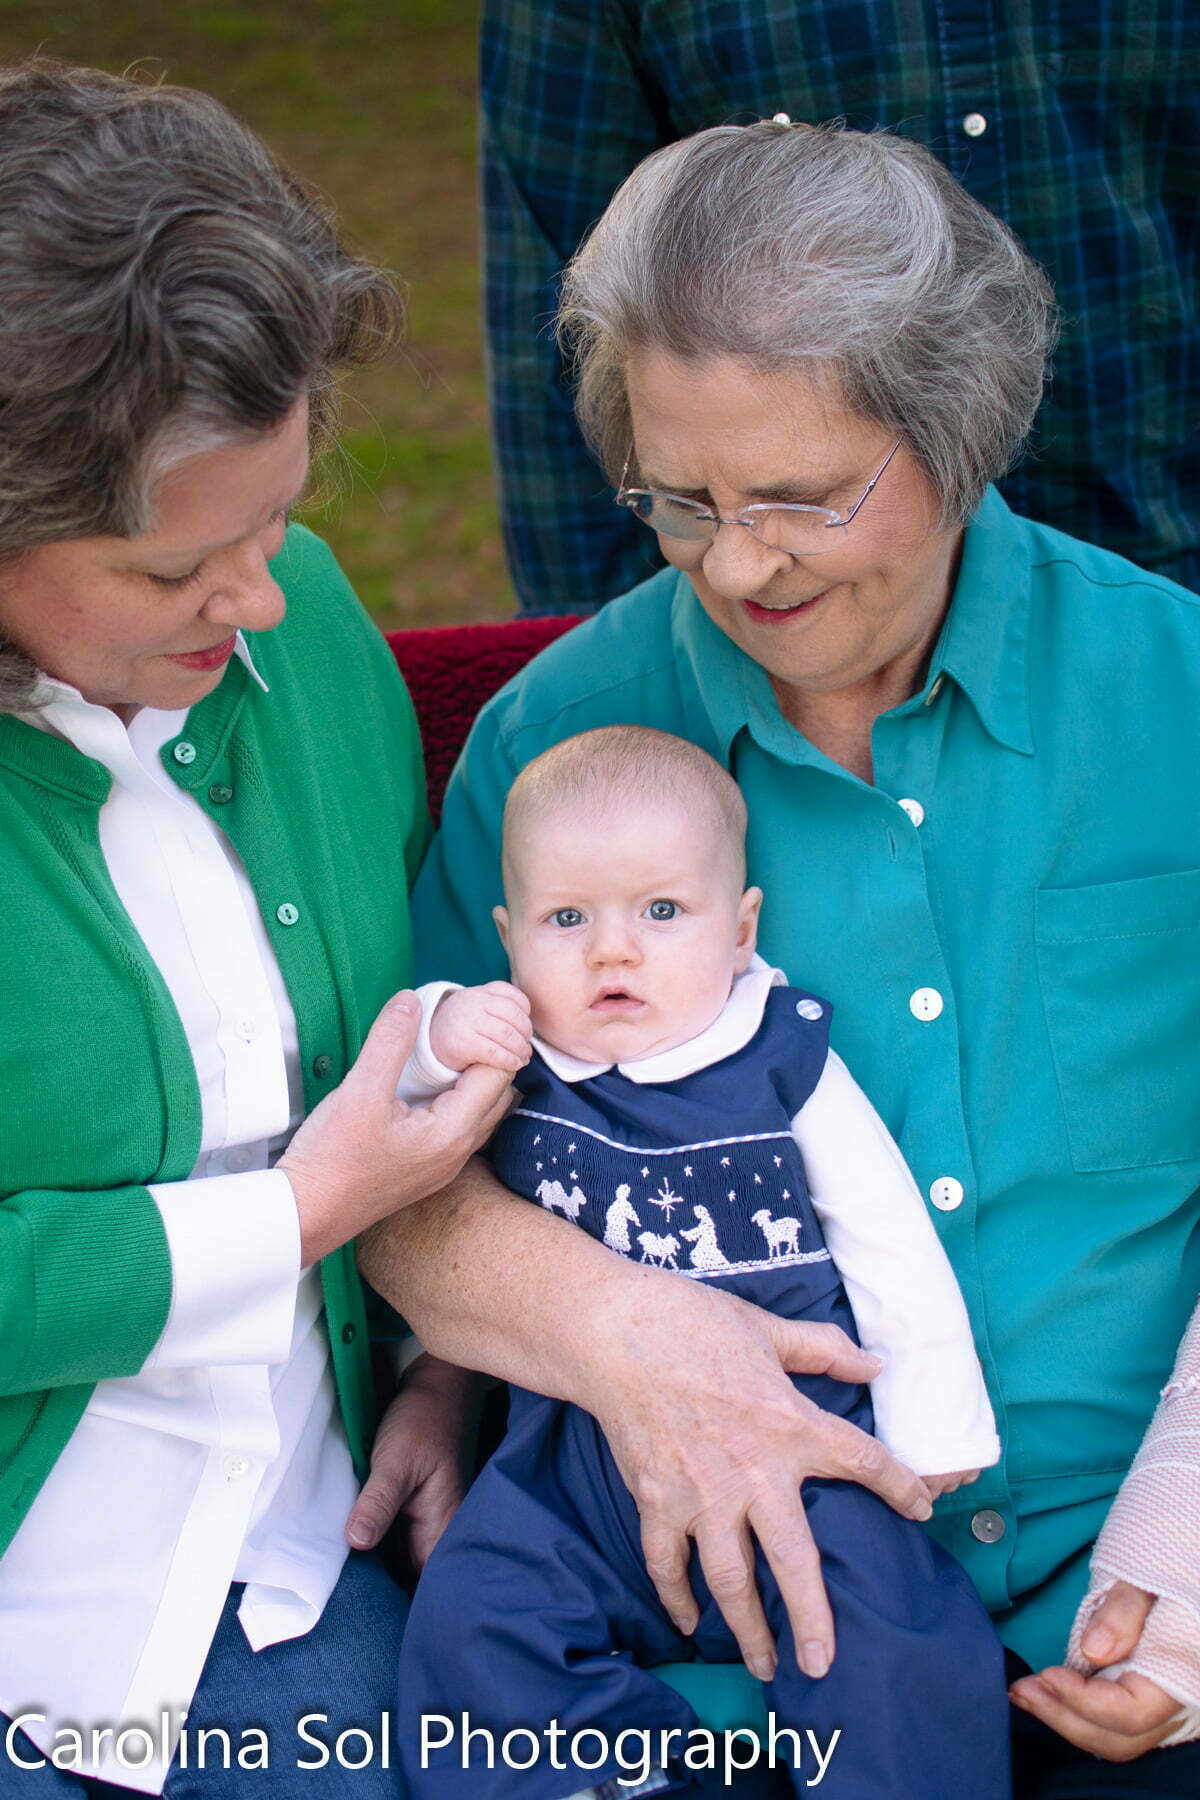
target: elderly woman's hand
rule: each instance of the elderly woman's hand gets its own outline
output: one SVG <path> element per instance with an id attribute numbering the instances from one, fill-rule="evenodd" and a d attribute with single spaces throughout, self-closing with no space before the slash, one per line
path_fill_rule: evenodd
<path id="1" fill-rule="evenodd" d="M 420 1020 L 419 1003 L 407 990 L 393 997 L 379 1013 L 356 1060 L 339 1086 L 306 1117 L 278 1165 L 291 1183 L 300 1219 L 302 1264 L 308 1266 L 380 1220 L 444 1187 L 488 1138 L 510 1105 L 511 1091 L 508 1073 L 478 1065 L 465 1070 L 453 1087 L 427 1105 L 411 1107 L 396 1097 L 396 1086 L 416 1040 Z"/>
<path id="2" fill-rule="evenodd" d="M 754 1542 L 758 1542 L 775 1575 L 793 1628 L 798 1658 L 809 1675 L 824 1675 L 835 1655 L 833 1622 L 799 1487 L 807 1476 L 852 1480 L 870 1488 L 906 1517 L 926 1519 L 931 1511 L 921 1479 L 851 1423 L 823 1411 L 797 1391 L 784 1372 L 823 1373 L 848 1382 L 866 1382 L 881 1366 L 834 1325 L 785 1321 L 724 1292 L 678 1281 L 656 1285 L 649 1304 L 635 1297 L 612 1327 L 613 1344 L 586 1404 L 601 1424 L 640 1513 L 646 1564 L 665 1607 L 682 1633 L 694 1630 L 699 1612 L 687 1578 L 691 1539 L 695 1542 L 706 1579 L 749 1668 L 761 1679 L 771 1678 L 777 1654 L 755 1585 Z"/>
<path id="3" fill-rule="evenodd" d="M 1117 1762 L 1130 1762 L 1158 1746 L 1171 1734 L 1180 1710 L 1179 1702 L 1147 1678 L 1128 1670 L 1115 1680 L 1099 1674 L 1089 1676 L 1066 1666 L 1055 1666 L 1017 1680 L 1009 1691 L 1013 1704 L 1029 1712 L 1074 1745 L 1098 1757 Z M 1124 1660 L 1134 1653 L 1155 1596 L 1124 1582 L 1117 1582 L 1092 1619 L 1085 1642 L 1089 1659 L 1103 1669 Z M 1109 1640 L 1102 1650 L 1099 1642 L 1102 1632 Z"/>

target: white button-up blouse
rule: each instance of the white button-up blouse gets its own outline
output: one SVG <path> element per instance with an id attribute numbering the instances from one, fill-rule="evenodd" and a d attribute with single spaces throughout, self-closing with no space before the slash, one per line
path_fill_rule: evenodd
<path id="1" fill-rule="evenodd" d="M 84 1733 L 139 1723 L 168 1749 L 136 1772 L 117 1763 L 107 1737 L 99 1757 L 70 1767 L 118 1785 L 158 1794 L 232 1581 L 245 1582 L 238 1618 L 254 1649 L 308 1632 L 320 1616 L 345 1560 L 343 1527 L 358 1488 L 336 1404 L 316 1268 L 301 1272 L 299 1222 L 289 1182 L 271 1166 L 300 1120 L 301 1086 L 295 1017 L 245 872 L 228 838 L 162 769 L 159 752 L 183 727 L 185 713 L 142 709 L 126 727 L 114 713 L 55 681 L 34 720 L 107 768 L 113 785 L 100 813 L 100 842 L 115 890 L 150 952 L 179 1013 L 194 1060 L 202 1101 L 201 1153 L 190 1179 L 150 1188 L 162 1216 L 172 1265 L 172 1307 L 161 1338 L 138 1376 L 98 1383 L 81 1421 L 0 1564 L 0 1712 L 26 1716 L 25 1730 L 46 1754 L 67 1722 Z M 237 652 L 257 677 L 240 637 Z"/>

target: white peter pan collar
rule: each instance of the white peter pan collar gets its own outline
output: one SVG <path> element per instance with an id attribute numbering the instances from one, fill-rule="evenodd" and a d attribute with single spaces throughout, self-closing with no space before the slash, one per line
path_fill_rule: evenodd
<path id="1" fill-rule="evenodd" d="M 614 1064 L 595 1064 L 582 1061 L 534 1036 L 533 1045 L 553 1073 L 570 1084 L 593 1078 L 614 1069 L 639 1085 L 663 1084 L 679 1080 L 733 1054 L 745 1046 L 759 1029 L 768 995 L 772 987 L 787 984 L 782 970 L 772 968 L 756 953 L 746 971 L 735 978 L 727 1001 L 715 1020 L 704 1031 L 681 1044 L 639 1060 Z"/>

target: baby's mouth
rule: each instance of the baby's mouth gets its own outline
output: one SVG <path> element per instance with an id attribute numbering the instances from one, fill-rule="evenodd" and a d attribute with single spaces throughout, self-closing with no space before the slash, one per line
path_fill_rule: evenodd
<path id="1" fill-rule="evenodd" d="M 631 1014 L 643 1008 L 645 1003 L 626 989 L 614 987 L 601 991 L 590 1004 L 589 1010 L 605 1014 Z"/>

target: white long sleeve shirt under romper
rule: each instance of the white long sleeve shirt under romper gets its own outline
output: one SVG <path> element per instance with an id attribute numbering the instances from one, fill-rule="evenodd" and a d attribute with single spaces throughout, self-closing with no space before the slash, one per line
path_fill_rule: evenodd
<path id="1" fill-rule="evenodd" d="M 790 1125 L 802 1157 L 813 1205 L 852 1307 L 863 1347 L 885 1359 L 885 1367 L 870 1385 L 877 1437 L 895 1456 L 921 1475 L 988 1467 L 1000 1460 L 999 1438 L 960 1289 L 910 1172 L 895 1142 L 840 1058 L 831 1050 L 816 1088 Z M 586 1063 L 535 1037 L 534 1046 L 555 1075 L 568 1084 L 594 1078 L 615 1067 L 634 1084 L 659 1085 L 679 1080 L 742 1050 L 759 1030 L 769 990 L 787 979 L 756 955 L 749 969 L 735 980 L 728 1001 L 712 1025 L 689 1041 L 644 1059 L 615 1065 Z M 455 984 L 434 982 L 421 989 L 422 1030 L 401 1087 L 407 1099 L 428 1098 L 458 1078 L 433 1054 L 429 1026 L 438 1002 Z"/>
<path id="2" fill-rule="evenodd" d="M 226 836 L 162 770 L 158 752 L 183 729 L 186 713 L 141 709 L 128 726 L 63 683 L 45 682 L 50 703 L 30 719 L 105 765 L 113 785 L 100 813 L 100 842 L 113 884 L 172 995 L 194 1060 L 202 1104 L 201 1153 L 189 1180 L 150 1187 L 162 1217 L 172 1268 L 172 1307 L 161 1338 L 137 1377 L 102 1381 L 0 1565 L 0 1712 L 28 1716 L 24 1731 L 48 1756 L 62 1724 L 83 1731 L 85 1756 L 67 1769 L 147 1793 L 161 1793 L 181 1722 L 196 1687 L 230 1584 L 245 1582 L 238 1618 L 253 1649 L 307 1633 L 318 1620 L 346 1559 L 343 1526 L 358 1491 L 329 1365 L 318 1270 L 301 1271 L 299 1222 L 290 1183 L 270 1166 L 300 1121 L 301 1083 L 295 1018 L 245 871 Z M 142 1724 L 158 1745 L 166 1745 L 137 1770 L 116 1761 L 111 1734 L 91 1756 L 91 1730 Z M 237 652 L 263 687 L 240 637 Z M 132 1739 L 129 1760 L 140 1760 L 144 1747 Z"/>

